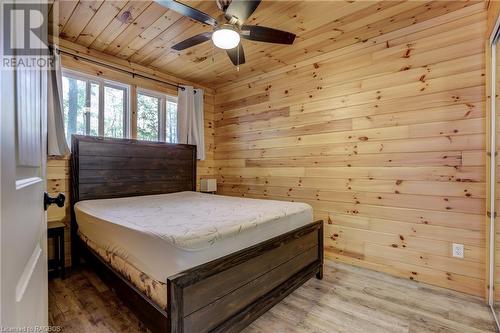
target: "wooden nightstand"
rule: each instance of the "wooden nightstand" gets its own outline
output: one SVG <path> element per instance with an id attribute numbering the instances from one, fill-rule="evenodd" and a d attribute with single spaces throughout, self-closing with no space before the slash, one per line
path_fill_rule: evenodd
<path id="1" fill-rule="evenodd" d="M 64 235 L 64 231 L 66 226 L 64 223 L 57 221 L 51 221 L 47 223 L 48 229 L 47 235 L 48 239 L 54 239 L 54 254 L 55 258 L 48 261 L 48 267 L 49 273 L 54 272 L 60 277 L 64 280 L 65 274 L 65 258 Z"/>

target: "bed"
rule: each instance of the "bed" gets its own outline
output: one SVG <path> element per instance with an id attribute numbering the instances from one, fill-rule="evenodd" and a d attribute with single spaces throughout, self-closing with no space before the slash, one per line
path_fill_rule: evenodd
<path id="1" fill-rule="evenodd" d="M 321 221 L 312 222 L 312 209 L 306 204 L 209 195 L 196 192 L 196 146 L 121 139 L 73 136 L 72 147 L 72 258 L 75 266 L 83 256 L 152 332 L 238 332 L 311 277 L 322 278 L 323 252 L 323 229 Z"/>

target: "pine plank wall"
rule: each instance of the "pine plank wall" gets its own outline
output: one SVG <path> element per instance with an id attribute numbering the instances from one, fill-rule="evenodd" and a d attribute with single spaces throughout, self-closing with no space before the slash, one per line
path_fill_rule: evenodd
<path id="1" fill-rule="evenodd" d="M 330 45 L 325 45 L 317 57 L 304 56 L 303 60 L 257 76 L 216 87 L 214 95 L 207 94 L 205 105 L 207 160 L 198 166 L 199 177 L 218 177 L 220 194 L 307 202 L 313 206 L 316 218 L 326 221 L 325 255 L 336 260 L 484 297 L 485 281 L 485 123 L 485 54 L 486 11 L 484 3 L 462 5 L 451 2 L 418 13 L 411 17 L 381 18 L 381 26 L 364 26 L 360 20 Z M 48 188 L 50 193 L 64 192 L 69 196 L 69 171 L 67 159 L 50 159 L 48 165 Z M 49 219 L 69 221 L 69 208 L 49 208 Z M 451 256 L 451 243 L 465 243 L 465 259 L 456 259 Z M 65 64 L 92 73 L 107 71 L 67 59 Z M 304 53 L 317 46 L 312 44 L 304 47 Z M 401 24 L 403 20 L 412 20 L 413 25 Z"/>
<path id="2" fill-rule="evenodd" d="M 495 223 L 495 233 L 494 237 L 495 241 L 494 245 L 495 247 L 494 257 L 495 262 L 494 269 L 494 282 L 495 300 L 500 302 L 500 218 L 496 216 Z M 496 207 L 499 207 L 500 207 L 500 180 L 498 177 L 500 170 L 500 159 L 496 156 L 496 171 L 497 178 L 495 186 L 496 196 Z M 500 62 L 497 60 L 496 69 L 496 86 L 497 94 L 496 103 L 500 103 L 499 93 L 500 91 Z M 497 126 L 496 137 L 496 145 L 495 150 L 497 154 L 500 147 L 500 130 Z M 496 55 L 496 59 L 498 59 L 500 59 L 500 49 L 497 45 Z M 500 116 L 498 116 L 498 106 L 497 111 L 496 127 L 500 122 Z M 491 163 L 491 160 L 488 160 L 488 163 Z M 498 208 L 494 210 L 498 212 Z M 497 307 L 499 306 L 497 302 Z"/>
<path id="3" fill-rule="evenodd" d="M 485 294 L 485 165 L 484 93 L 486 10 L 482 3 L 428 19 L 425 13 L 413 17 L 415 24 L 405 28 L 388 31 L 391 25 L 387 22 L 381 35 L 376 26 L 360 29 L 344 43 L 345 47 L 330 50 L 325 46 L 320 56 L 253 78 L 217 88 L 215 111 L 215 155 L 220 194 L 307 202 L 313 206 L 316 218 L 326 221 L 325 251 L 328 258 L 480 296 Z M 452 243 L 465 243 L 465 259 L 452 258 Z"/>

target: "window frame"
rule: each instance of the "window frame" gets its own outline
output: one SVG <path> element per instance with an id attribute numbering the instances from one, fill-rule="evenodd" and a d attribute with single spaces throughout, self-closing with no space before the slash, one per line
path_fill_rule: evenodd
<path id="1" fill-rule="evenodd" d="M 116 81 L 110 80 L 97 76 L 79 72 L 71 69 L 62 68 L 62 76 L 77 80 L 86 82 L 86 100 L 85 104 L 86 130 L 86 135 L 90 135 L 90 115 L 89 110 L 91 101 L 90 96 L 91 84 L 98 84 L 99 88 L 98 115 L 98 128 L 97 130 L 98 136 L 104 137 L 104 95 L 105 87 L 108 87 L 124 91 L 123 130 L 123 138 L 131 138 L 131 109 L 130 111 L 131 100 L 130 85 Z"/>
<path id="2" fill-rule="evenodd" d="M 85 135 L 90 135 L 90 114 L 89 110 L 91 102 L 90 93 L 92 84 L 98 84 L 100 88 L 100 83 L 92 77 L 84 75 L 80 75 L 80 73 L 69 70 L 68 71 L 62 70 L 62 76 L 71 79 L 85 82 L 86 87 L 85 110 L 84 112 L 85 116 Z M 100 101 L 101 95 L 99 92 L 98 111 L 98 133 L 99 135 L 100 121 L 100 113 L 101 103 Z"/>
<path id="3" fill-rule="evenodd" d="M 124 138 L 130 138 L 137 139 L 137 96 L 140 94 L 160 99 L 159 124 L 159 132 L 158 141 L 167 142 L 166 132 L 167 128 L 167 105 L 169 102 L 178 105 L 178 97 L 167 92 L 152 89 L 144 88 L 133 83 L 125 83 L 118 81 L 112 80 L 96 75 L 84 73 L 67 67 L 62 67 L 62 76 L 86 82 L 86 95 L 90 96 L 89 92 L 92 84 L 97 84 L 99 88 L 98 113 L 98 128 L 97 130 L 98 136 L 104 137 L 104 103 L 105 87 L 117 89 L 123 89 L 125 93 L 123 122 Z M 91 106 L 91 97 L 86 97 L 85 113 L 86 115 L 86 135 L 90 135 L 90 114 L 87 108 Z M 173 143 L 177 143 L 177 137 Z"/>
<path id="4" fill-rule="evenodd" d="M 165 136 L 164 131 L 166 124 L 165 112 L 166 108 L 165 99 L 165 94 L 148 89 L 137 87 L 136 90 L 136 98 L 135 103 L 137 112 L 137 119 L 139 118 L 138 105 L 138 96 L 141 95 L 149 97 L 156 98 L 159 100 L 158 117 L 158 133 L 157 140 L 164 142 Z M 137 133 L 139 127 L 137 122 Z M 145 140 L 140 138 L 139 138 L 137 135 L 137 139 Z"/>
<path id="5" fill-rule="evenodd" d="M 149 89 L 147 89 L 140 87 L 136 87 L 136 97 L 135 104 L 137 110 L 137 105 L 138 101 L 137 98 L 139 94 L 144 95 L 149 97 L 158 98 L 160 101 L 160 106 L 158 119 L 159 123 L 158 129 L 159 133 L 158 137 L 158 141 L 162 142 L 166 142 L 167 117 L 167 103 L 169 102 L 177 104 L 177 97 L 161 92 Z M 137 112 L 137 118 L 139 116 Z M 171 143 L 176 143 L 175 141 Z"/>
<path id="6" fill-rule="evenodd" d="M 106 80 L 102 80 L 103 84 L 99 86 L 101 91 L 101 88 L 103 93 L 102 96 L 103 101 L 102 106 L 102 116 L 100 111 L 100 117 L 102 117 L 102 127 L 100 125 L 99 130 L 103 132 L 98 135 L 104 136 L 104 118 L 105 120 L 104 113 L 105 115 L 104 106 L 104 91 L 106 87 L 108 87 L 117 90 L 123 90 L 124 94 L 124 98 L 123 103 L 124 103 L 123 118 L 124 122 L 123 127 L 123 134 L 124 134 L 123 138 L 131 138 L 131 133 L 130 129 L 131 127 L 130 122 L 131 124 L 130 109 L 130 87 L 131 86 L 114 81 Z M 99 96 L 101 100 L 101 92 Z"/>

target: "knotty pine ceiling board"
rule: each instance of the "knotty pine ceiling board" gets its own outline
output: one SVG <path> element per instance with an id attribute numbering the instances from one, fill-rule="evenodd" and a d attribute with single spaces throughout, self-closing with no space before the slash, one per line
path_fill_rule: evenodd
<path id="1" fill-rule="evenodd" d="M 201 32 L 210 31 L 211 27 L 190 20 L 151 1 L 97 0 L 54 0 L 50 13 L 50 22 L 56 20 L 58 31 L 51 32 L 61 38 L 104 53 L 112 57 L 117 57 L 208 86 L 218 87 L 253 76 L 259 75 L 378 36 L 474 4 L 480 1 L 282 1 L 264 0 L 246 23 L 262 25 L 293 32 L 298 36 L 293 46 L 260 43 L 244 40 L 246 62 L 237 72 L 223 50 L 216 49 L 210 41 L 180 52 L 170 49 L 174 44 Z M 221 14 L 214 1 L 200 0 L 189 0 L 183 2 L 218 18 Z"/>

